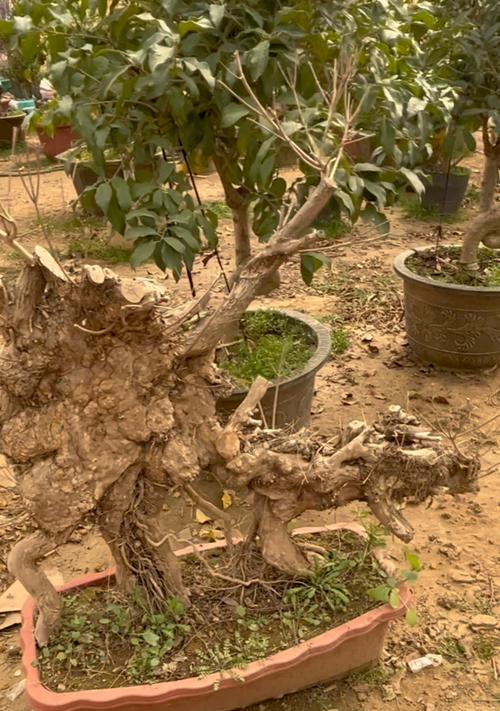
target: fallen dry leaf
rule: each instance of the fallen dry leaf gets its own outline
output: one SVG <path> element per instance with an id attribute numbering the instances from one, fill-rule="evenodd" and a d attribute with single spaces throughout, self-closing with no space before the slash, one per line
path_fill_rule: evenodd
<path id="1" fill-rule="evenodd" d="M 21 616 L 19 612 L 8 613 L 5 617 L 0 617 L 0 631 L 8 629 L 21 623 Z"/>
<path id="2" fill-rule="evenodd" d="M 226 490 L 225 489 L 221 498 L 221 499 L 224 511 L 225 510 L 231 507 L 233 502 L 232 496 L 230 492 Z"/>
<path id="3" fill-rule="evenodd" d="M 197 523 L 202 524 L 204 524 L 211 521 L 212 519 L 199 509 L 196 509 L 195 515 L 195 519 Z"/>
<path id="4" fill-rule="evenodd" d="M 224 538 L 224 534 L 222 530 L 218 528 L 214 527 L 208 527 L 210 528 L 205 528 L 199 533 L 199 537 L 208 540 L 212 542 L 223 539 Z"/>

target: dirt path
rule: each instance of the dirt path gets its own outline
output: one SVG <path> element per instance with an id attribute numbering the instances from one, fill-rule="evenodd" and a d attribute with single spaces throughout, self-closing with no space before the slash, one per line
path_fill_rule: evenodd
<path id="1" fill-rule="evenodd" d="M 333 685 L 258 706 L 258 711 L 421 711 L 477 711 L 493 709 L 500 698 L 496 667 L 490 656 L 495 633 L 492 629 L 473 630 L 473 621 L 478 614 L 498 615 L 498 560 L 500 481 L 494 470 L 482 479 L 480 493 L 453 498 L 442 493 L 428 506 L 408 507 L 407 516 L 417 531 L 413 546 L 425 566 L 415 591 L 421 624 L 411 629 L 401 622 L 391 628 L 383 668 Z M 312 289 L 301 283 L 297 262 L 283 270 L 281 289 L 261 303 L 296 308 L 330 321 L 351 343 L 345 352 L 334 356 L 318 376 L 312 426 L 325 433 L 334 433 L 339 425 L 355 418 L 368 420 L 389 404 L 397 403 L 444 427 L 459 421 L 467 434 L 460 442 L 473 439 L 483 448 L 483 473 L 500 463 L 500 420 L 493 420 L 500 407 L 500 375 L 498 371 L 473 375 L 440 372 L 413 362 L 407 347 L 403 326 L 400 283 L 392 276 L 392 258 L 401 250 L 433 240 L 433 225 L 405 218 L 399 210 L 391 212 L 392 235 L 382 242 L 371 233 L 363 233 L 364 242 L 342 250 L 328 244 L 325 249 L 333 255 L 332 276 L 322 275 Z M 76 531 L 71 541 L 45 562 L 59 569 L 67 580 L 77 573 L 103 569 L 110 563 L 106 547 L 90 524 Z M 61 172 L 44 175 L 40 188 L 40 207 L 51 227 L 56 246 L 63 252 L 73 235 L 71 227 L 60 227 L 72 216 L 67 204 L 74 194 L 70 180 Z M 0 592 L 9 582 L 5 567 L 5 553 L 27 526 L 14 489 L 0 489 Z M 2 694 L 21 678 L 16 630 L 0 633 L 0 710 L 27 711 L 23 698 L 11 703 Z M 28 245 L 40 238 L 34 209 L 22 189 L 19 178 L 0 178 L 0 198 L 7 199 Z M 445 658 L 441 666 L 412 675 L 404 666 L 405 661 L 429 652 L 439 653 Z M 176 498 L 169 513 L 187 532 L 196 531 L 192 509 Z M 204 201 L 223 201 L 220 185 L 212 178 L 201 178 L 200 185 Z M 194 279 L 200 291 L 218 274 L 214 259 L 206 270 L 195 268 Z M 229 222 L 222 221 L 221 252 L 228 270 L 232 260 Z M 19 267 L 7 249 L 0 248 L 0 269 L 11 272 Z M 459 240 L 464 225 L 459 223 L 445 226 L 445 237 L 448 242 Z M 190 293 L 184 279 L 177 287 L 172 283 L 172 300 L 184 299 Z M 307 522 L 333 519 L 328 513 L 305 516 Z M 337 511 L 337 520 L 352 518 L 354 510 Z M 402 546 L 394 540 L 389 547 L 400 558 Z M 162 277 L 154 267 L 146 266 L 141 272 Z M 121 263 L 116 270 L 128 271 L 129 267 Z"/>

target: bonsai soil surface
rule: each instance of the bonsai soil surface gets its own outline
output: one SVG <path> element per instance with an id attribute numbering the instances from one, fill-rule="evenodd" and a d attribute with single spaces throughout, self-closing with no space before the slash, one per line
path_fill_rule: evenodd
<path id="1" fill-rule="evenodd" d="M 443 283 L 471 286 L 500 287 L 500 252 L 485 248 L 479 248 L 478 253 L 479 270 L 472 272 L 466 269 L 459 262 L 461 251 L 459 247 L 440 247 L 438 251 L 432 250 L 417 252 L 406 260 L 407 267 L 417 275 L 424 276 Z"/>
<path id="2" fill-rule="evenodd" d="M 63 629 L 55 641 L 41 650 L 38 661 L 40 675 L 44 685 L 55 691 L 66 691 L 124 686 L 173 680 L 241 667 L 324 632 L 364 613 L 380 604 L 368 592 L 384 584 L 387 577 L 370 551 L 381 542 L 380 530 L 371 530 L 367 539 L 348 531 L 333 531 L 319 535 L 296 537 L 302 544 L 320 546 L 327 552 L 309 580 L 288 578 L 266 564 L 255 549 L 236 563 L 229 549 L 218 549 L 184 558 L 184 576 L 192 592 L 191 607 L 187 610 L 174 598 L 166 600 L 164 610 L 152 609 L 144 593 L 137 592 L 132 603 L 113 588 L 89 587 L 64 596 Z M 253 583 L 245 586 L 234 582 L 239 576 Z"/>

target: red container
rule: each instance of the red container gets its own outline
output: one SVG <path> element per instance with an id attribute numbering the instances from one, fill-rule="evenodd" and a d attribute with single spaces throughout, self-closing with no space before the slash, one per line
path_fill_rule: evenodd
<path id="1" fill-rule="evenodd" d="M 37 607 L 32 599 L 27 602 L 22 612 L 21 642 L 23 650 L 23 665 L 27 680 L 26 693 L 28 701 L 33 711 L 154 711 L 230 711 L 298 691 L 325 681 L 341 677 L 354 670 L 374 663 L 381 655 L 388 626 L 391 621 L 404 616 L 411 599 L 410 591 L 404 586 L 401 590 L 401 605 L 396 609 L 383 605 L 333 629 L 288 649 L 278 652 L 263 660 L 254 662 L 245 667 L 203 677 L 131 687 L 58 693 L 46 689 L 41 683 L 37 668 L 32 665 L 38 656 L 34 636 L 34 616 Z M 61 591 L 98 584 L 107 584 L 114 575 L 111 571 L 83 576 L 61 587 Z M 320 533 L 328 530 L 347 529 L 360 533 L 361 527 L 354 525 L 336 524 L 329 526 L 297 529 L 294 533 Z M 224 541 L 197 547 L 202 550 L 224 547 Z M 177 552 L 180 557 L 193 552 L 190 547 Z"/>
<path id="2" fill-rule="evenodd" d="M 70 126 L 61 126 L 56 128 L 53 137 L 51 137 L 47 134 L 41 128 L 37 128 L 37 133 L 42 149 L 43 154 L 49 159 L 53 159 L 58 155 L 70 149 L 72 145 L 79 137 Z"/>

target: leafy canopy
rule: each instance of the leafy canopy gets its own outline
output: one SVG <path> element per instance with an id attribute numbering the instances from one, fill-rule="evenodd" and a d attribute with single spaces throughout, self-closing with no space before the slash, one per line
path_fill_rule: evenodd
<path id="1" fill-rule="evenodd" d="M 178 279 L 184 264 L 190 269 L 196 254 L 207 245 L 216 245 L 217 216 L 194 203 L 188 179 L 176 167 L 179 154 L 218 158 L 231 183 L 252 207 L 254 233 L 266 241 L 278 226 L 281 208 L 292 196 L 298 208 L 320 178 L 311 166 L 300 162 L 301 176 L 290 188 L 277 172 L 282 144 L 255 115 L 244 88 L 235 75 L 234 55 L 238 52 L 244 72 L 260 102 L 281 117 L 286 133 L 309 152 L 336 153 L 345 126 L 345 106 L 341 106 L 333 117 L 328 114 L 333 62 L 341 55 L 354 57 L 355 68 L 350 87 L 354 102 L 361 103 L 357 129 L 370 137 L 372 159 L 360 161 L 346 155 L 340 162 L 335 178 L 338 188 L 327 211 L 327 219 L 374 220 L 383 233 L 388 229 L 382 208 L 393 201 L 399 184 L 409 180 L 419 190 L 420 181 L 412 169 L 425 157 L 434 119 L 446 117 L 453 103 L 452 88 L 439 83 L 428 66 L 422 46 L 437 24 L 429 3 L 370 0 L 352 2 L 324 0 L 194 2 L 145 0 L 123 4 L 113 0 L 18 0 L 13 20 L 0 23 L 0 34 L 32 64 L 46 62 L 50 79 L 58 91 L 57 119 L 66 118 L 84 140 L 101 181 L 88 190 L 99 205 L 115 229 L 134 242 L 133 265 L 152 258 L 161 269 L 170 269 Z M 105 156 L 110 149 L 120 157 L 120 165 L 113 177 L 105 177 Z M 303 270 L 307 277 L 322 261 L 311 257 Z"/>

